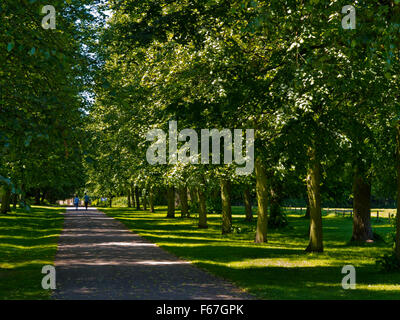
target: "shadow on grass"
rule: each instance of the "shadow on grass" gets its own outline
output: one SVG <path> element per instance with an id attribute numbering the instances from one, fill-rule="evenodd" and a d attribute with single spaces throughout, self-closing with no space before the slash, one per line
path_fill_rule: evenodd
<path id="1" fill-rule="evenodd" d="M 159 210 L 156 214 L 124 208 L 104 209 L 107 214 L 120 220 L 130 229 L 178 256 L 194 262 L 200 267 L 234 282 L 261 298 L 272 299 L 400 299 L 400 273 L 390 274 L 380 272 L 375 265 L 375 259 L 380 255 L 390 250 L 390 246 L 381 241 L 360 246 L 349 243 L 352 232 L 352 220 L 332 215 L 323 218 L 323 228 L 325 253 L 321 254 L 306 254 L 304 250 L 308 242 L 309 221 L 297 215 L 288 215 L 290 228 L 268 230 L 269 243 L 257 245 L 253 243 L 256 220 L 246 223 L 237 208 L 233 217 L 233 225 L 242 229 L 241 233 L 222 236 L 220 228 L 221 220 L 220 215 L 208 215 L 209 228 L 198 230 L 196 219 L 165 219 L 166 211 Z M 356 265 L 358 289 L 354 290 L 344 290 L 341 285 L 343 275 L 340 269 L 346 264 Z M 389 226 L 380 228 L 380 233 L 385 234 L 391 231 Z"/>
<path id="2" fill-rule="evenodd" d="M 53 264 L 59 235 L 62 231 L 63 217 L 60 213 L 64 211 L 64 208 L 55 207 L 51 208 L 37 207 L 33 207 L 31 213 L 25 213 L 20 210 L 4 215 L 0 215 L 0 299 L 49 299 L 49 292 L 42 289 L 41 282 L 43 275 L 41 272 L 42 266 L 48 264 Z"/>
<path id="3" fill-rule="evenodd" d="M 270 266 L 267 268 L 263 267 L 231 268 L 210 263 L 198 262 L 196 265 L 229 280 L 246 289 L 251 293 L 261 298 L 268 299 L 377 299 L 400 299 L 400 273 L 391 274 L 391 278 L 384 274 L 380 273 L 367 267 L 361 267 L 357 268 L 357 282 L 355 290 L 344 290 L 341 284 L 343 276 L 341 273 L 341 267 L 322 266 L 302 267 L 282 267 Z"/>

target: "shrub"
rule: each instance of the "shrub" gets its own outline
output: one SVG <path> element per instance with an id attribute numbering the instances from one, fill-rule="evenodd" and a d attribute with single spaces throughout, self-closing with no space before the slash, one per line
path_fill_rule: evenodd
<path id="1" fill-rule="evenodd" d="M 219 197 L 209 197 L 208 199 L 207 197 L 206 203 L 207 211 L 208 213 L 219 214 L 222 212 L 222 207 L 221 198 Z"/>
<path id="2" fill-rule="evenodd" d="M 376 263 L 382 270 L 387 271 L 400 271 L 400 262 L 398 261 L 396 256 L 394 252 L 391 252 L 391 253 L 383 255 L 376 260 Z"/>
<path id="3" fill-rule="evenodd" d="M 231 228 L 231 232 L 235 234 L 239 234 L 242 233 L 242 229 L 241 228 L 236 226 L 232 226 Z"/>
<path id="4" fill-rule="evenodd" d="M 395 219 L 393 219 L 391 225 L 392 223 L 392 231 L 386 235 L 386 241 L 389 243 L 393 243 L 393 250 L 389 253 L 381 256 L 376 259 L 376 263 L 378 267 L 385 271 L 400 271 L 400 262 L 397 258 L 394 251 L 395 243 L 396 227 L 396 223 Z M 374 236 L 375 238 L 375 234 L 374 232 Z M 383 241 L 382 237 L 381 238 Z"/>
<path id="5" fill-rule="evenodd" d="M 273 217 L 268 220 L 268 224 L 269 228 L 282 228 L 287 226 L 288 224 L 288 220 L 286 216 L 286 214 L 282 213 L 281 214 Z"/>
<path id="6" fill-rule="evenodd" d="M 196 201 L 190 200 L 189 199 L 188 204 L 189 211 L 191 214 L 195 214 L 198 213 L 199 209 L 198 204 Z"/>

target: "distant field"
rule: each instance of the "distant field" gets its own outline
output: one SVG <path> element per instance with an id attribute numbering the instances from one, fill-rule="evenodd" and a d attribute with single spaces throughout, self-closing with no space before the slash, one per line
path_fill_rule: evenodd
<path id="1" fill-rule="evenodd" d="M 396 214 L 396 209 L 384 209 L 374 208 L 372 209 L 371 210 L 371 217 L 374 218 L 388 218 L 390 213 L 391 217 Z M 353 211 L 353 209 L 351 208 L 323 208 L 322 211 L 322 215 L 326 215 L 334 213 L 334 214 L 343 215 L 344 212 L 346 216 L 351 214 L 349 213 Z M 303 207 L 284 207 L 285 212 L 293 214 L 305 214 L 307 208 Z"/>

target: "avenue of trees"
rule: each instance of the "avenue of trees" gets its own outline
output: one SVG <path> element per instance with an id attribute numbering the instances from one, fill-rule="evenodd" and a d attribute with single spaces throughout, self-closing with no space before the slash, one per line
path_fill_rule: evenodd
<path id="1" fill-rule="evenodd" d="M 85 146 L 83 126 L 85 115 L 86 102 L 82 94 L 90 83 L 90 73 L 93 63 L 84 51 L 84 44 L 88 47 L 91 41 L 90 23 L 96 19 L 84 5 L 96 1 L 52 1 L 52 5 L 56 8 L 56 29 L 46 29 L 42 27 L 42 20 L 45 15 L 41 11 L 43 3 L 34 0 L 26 1 L 5 0 L 0 3 L 1 38 L 0 71 L 0 187 L 2 191 L 1 212 L 4 213 L 10 210 L 10 204 L 17 205 L 18 201 L 25 206 L 27 197 L 34 197 L 36 205 L 43 202 L 45 198 L 51 202 L 72 195 L 78 186 L 84 186 L 85 176 L 82 167 L 82 157 Z"/>
<path id="2" fill-rule="evenodd" d="M 400 123 L 399 92 L 400 5 L 397 0 L 358 1 L 356 5 L 356 28 L 348 31 L 342 28 L 344 1 L 172 0 L 108 0 L 107 5 L 113 14 L 105 27 L 101 27 L 100 18 L 91 15 L 83 1 L 71 1 L 60 16 L 57 33 L 40 29 L 40 22 L 25 14 L 28 5 L 34 15 L 35 3 L 20 7 L 10 1 L 2 2 L 0 14 L 6 31 L 0 34 L 3 43 L 0 74 L 1 136 L 2 154 L 0 172 L 4 193 L 2 204 L 7 204 L 11 195 L 50 191 L 58 198 L 69 196 L 84 184 L 90 193 L 112 198 L 119 195 L 128 196 L 128 205 L 152 211 L 161 197 L 165 197 L 168 208 L 167 217 L 175 218 L 175 201 L 178 197 L 183 218 L 198 212 L 198 228 L 207 228 L 207 213 L 221 212 L 221 233 L 232 233 L 232 202 L 239 194 L 245 207 L 247 220 L 253 220 L 251 206 L 257 204 L 256 243 L 268 242 L 268 228 L 285 223 L 281 208 L 284 199 L 303 198 L 307 204 L 307 215 L 310 220 L 308 252 L 323 252 L 323 244 L 321 202 L 335 203 L 352 199 L 354 214 L 352 242 L 365 242 L 375 239 L 370 220 L 370 204 L 373 196 L 396 199 L 400 207 Z M 152 165 L 146 161 L 146 152 L 150 144 L 145 135 L 152 129 L 168 130 L 170 121 L 177 121 L 178 129 L 190 128 L 199 133 L 201 129 L 255 129 L 254 173 L 246 176 L 236 175 L 236 164 L 225 165 L 172 163 Z M 396 256 L 400 262 L 400 215 L 397 215 Z M 96 98 L 89 108 L 83 93 Z"/>
<path id="3" fill-rule="evenodd" d="M 342 29 L 342 9 L 347 3 L 339 1 L 108 1 L 113 14 L 102 34 L 98 54 L 102 69 L 96 76 L 96 100 L 88 127 L 92 137 L 92 161 L 87 164 L 91 189 L 112 196 L 122 194 L 129 196 L 128 204 L 138 206 L 139 197 L 150 204 L 148 209 L 153 210 L 154 195 L 163 192 L 168 199 L 168 217 L 174 217 L 175 194 L 179 195 L 183 216 L 189 215 L 190 202 L 198 203 L 199 228 L 207 227 L 208 199 L 218 197 L 221 202 L 221 216 L 222 234 L 232 231 L 231 206 L 232 192 L 240 192 L 251 220 L 251 194 L 255 191 L 257 206 L 256 242 L 267 242 L 268 220 L 279 221 L 280 207 L 284 198 L 294 197 L 307 199 L 310 222 L 310 240 L 306 251 L 323 252 L 321 201 L 353 197 L 354 215 L 353 241 L 362 242 L 375 239 L 370 220 L 371 195 L 395 198 L 399 185 L 396 181 L 396 173 L 399 169 L 398 151 L 399 23 L 400 5 L 393 1 L 361 1 L 356 6 L 356 30 Z M 237 176 L 232 165 L 199 165 L 169 162 L 164 165 L 150 165 L 146 160 L 146 151 L 150 144 L 146 139 L 146 132 L 157 127 L 168 132 L 168 121 L 177 121 L 178 129 L 191 128 L 198 132 L 204 128 L 255 129 L 255 146 L 256 154 L 254 175 Z"/>

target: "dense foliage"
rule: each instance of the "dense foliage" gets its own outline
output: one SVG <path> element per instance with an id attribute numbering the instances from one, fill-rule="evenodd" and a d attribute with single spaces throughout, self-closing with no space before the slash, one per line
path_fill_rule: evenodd
<path id="1" fill-rule="evenodd" d="M 1 176 L 6 195 L 8 190 L 17 193 L 51 192 L 53 198 L 65 198 L 84 186 L 94 195 L 108 197 L 111 206 L 113 197 L 126 195 L 128 206 L 146 206 L 153 212 L 155 201 L 168 203 L 168 217 L 174 217 L 176 201 L 180 205 L 183 216 L 199 213 L 199 228 L 207 228 L 207 212 L 222 213 L 222 233 L 233 232 L 231 202 L 244 202 L 248 221 L 252 219 L 251 206 L 256 198 L 258 210 L 255 242 L 267 242 L 267 227 L 283 227 L 287 222 L 280 209 L 285 199 L 302 199 L 310 219 L 310 240 L 307 251 L 323 251 L 321 202 L 332 204 L 351 202 L 354 210 L 354 226 L 351 240 L 357 242 L 374 241 L 374 236 L 370 222 L 370 205 L 373 198 L 396 199 L 399 188 L 395 178 L 399 171 L 399 51 L 400 5 L 397 1 L 359 1 L 355 4 L 356 20 L 355 29 L 344 29 L 342 25 L 344 1 L 289 1 L 197 0 L 183 1 L 165 0 L 108 0 L 107 7 L 112 14 L 103 27 L 103 15 L 91 14 L 96 6 L 85 6 L 85 1 L 57 1 L 60 8 L 56 31 L 43 30 L 35 17 L 40 8 L 39 1 L 23 1 L 23 7 L 8 1 L 2 3 L 0 13 L 3 24 L 1 66 Z M 254 171 L 248 176 L 238 175 L 237 164 L 196 164 L 198 159 L 192 157 L 189 163 L 171 160 L 171 153 L 165 164 L 150 164 L 145 157 L 151 143 L 146 138 L 151 129 L 161 129 L 166 133 L 175 120 L 179 130 L 190 127 L 199 134 L 201 129 L 255 129 Z M 179 142 L 179 149 L 189 141 L 184 135 Z M 173 147 L 168 137 L 167 151 Z"/>

